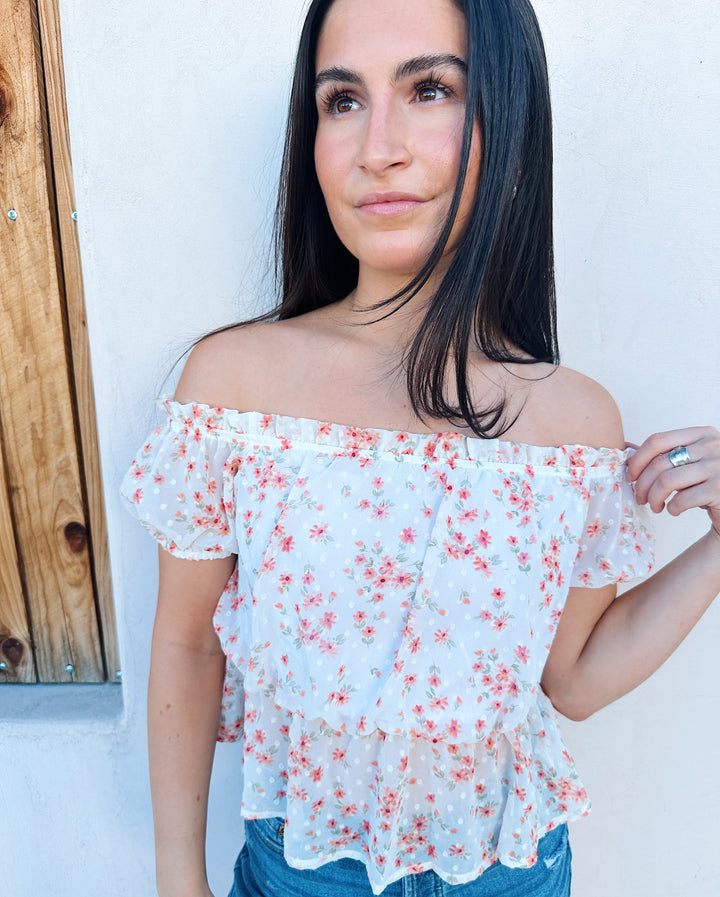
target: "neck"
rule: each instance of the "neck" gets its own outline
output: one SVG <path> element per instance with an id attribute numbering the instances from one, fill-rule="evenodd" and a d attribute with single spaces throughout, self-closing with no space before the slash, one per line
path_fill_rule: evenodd
<path id="1" fill-rule="evenodd" d="M 381 273 L 363 271 L 361 267 L 357 288 L 345 298 L 333 306 L 335 321 L 349 327 L 362 325 L 363 338 L 388 351 L 406 346 L 420 325 L 428 303 L 442 277 L 435 272 L 418 292 L 403 304 L 400 302 L 377 308 L 378 303 L 401 291 L 411 279 L 411 274 L 404 278 L 386 276 Z"/>

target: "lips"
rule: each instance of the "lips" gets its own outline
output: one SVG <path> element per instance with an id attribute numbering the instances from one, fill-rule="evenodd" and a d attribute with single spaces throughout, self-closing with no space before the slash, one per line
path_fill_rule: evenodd
<path id="1" fill-rule="evenodd" d="M 389 217 L 404 214 L 417 208 L 426 201 L 421 196 L 405 192 L 391 191 L 389 192 L 377 192 L 364 195 L 356 204 L 356 208 L 367 214 L 380 217 Z"/>

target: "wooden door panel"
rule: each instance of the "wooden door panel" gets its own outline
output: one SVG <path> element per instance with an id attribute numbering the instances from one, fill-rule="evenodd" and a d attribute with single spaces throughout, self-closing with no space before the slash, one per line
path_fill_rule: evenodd
<path id="1" fill-rule="evenodd" d="M 95 603 L 70 371 L 71 365 L 67 342 L 55 205 L 44 100 L 42 63 L 34 4 L 28 0 L 0 0 L 0 55 L 6 114 L 0 126 L 0 405 L 7 482 L 39 681 L 101 681 L 105 679 Z M 7 539 L 13 535 L 2 531 L 0 538 Z"/>

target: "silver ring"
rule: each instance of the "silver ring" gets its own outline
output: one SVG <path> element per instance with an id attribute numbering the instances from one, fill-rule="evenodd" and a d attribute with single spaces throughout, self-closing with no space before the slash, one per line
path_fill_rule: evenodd
<path id="1" fill-rule="evenodd" d="M 692 463 L 688 450 L 685 446 L 678 446 L 668 453 L 668 458 L 671 464 L 674 468 L 686 465 L 687 464 Z"/>

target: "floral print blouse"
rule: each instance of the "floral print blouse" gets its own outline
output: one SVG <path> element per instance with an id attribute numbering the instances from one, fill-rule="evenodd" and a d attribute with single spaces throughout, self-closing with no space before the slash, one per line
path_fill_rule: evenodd
<path id="1" fill-rule="evenodd" d="M 448 883 L 467 883 L 496 860 L 515 868 L 535 863 L 538 839 L 554 826 L 588 813 L 588 797 L 561 738 L 554 710 L 539 683 L 570 586 L 597 587 L 646 575 L 652 566 L 652 540 L 625 478 L 626 451 L 575 446 L 548 448 L 451 434 L 414 434 L 165 401 L 167 419 L 138 452 L 121 488 L 131 510 L 166 550 L 181 558 L 202 559 L 237 555 L 237 564 L 215 611 L 215 627 L 227 659 L 219 740 L 242 742 L 244 756 L 243 817 L 285 817 L 284 850 L 290 865 L 309 869 L 343 856 L 364 861 L 374 894 L 404 875 L 431 868 Z"/>

